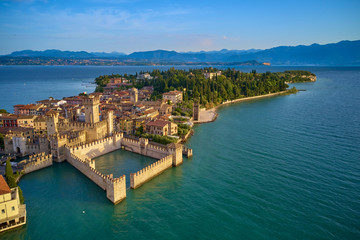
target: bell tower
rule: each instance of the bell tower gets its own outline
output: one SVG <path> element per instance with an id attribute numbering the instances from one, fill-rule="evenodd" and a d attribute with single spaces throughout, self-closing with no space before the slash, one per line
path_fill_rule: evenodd
<path id="1" fill-rule="evenodd" d="M 83 100 L 83 104 L 85 108 L 85 122 L 93 124 L 99 122 L 99 104 L 100 102 L 99 97 L 95 96 L 86 96 Z"/>

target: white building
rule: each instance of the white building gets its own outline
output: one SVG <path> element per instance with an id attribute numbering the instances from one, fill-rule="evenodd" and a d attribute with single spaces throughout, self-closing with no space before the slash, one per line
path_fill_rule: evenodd
<path id="1" fill-rule="evenodd" d="M 220 71 L 218 71 L 214 73 L 207 73 L 209 72 L 204 73 L 205 78 L 210 79 L 214 78 L 213 77 L 219 76 L 223 73 Z"/>
<path id="2" fill-rule="evenodd" d="M 141 79 L 142 80 L 146 79 L 150 80 L 154 78 L 148 73 L 145 73 L 143 74 L 138 75 L 137 79 Z"/>
<path id="3" fill-rule="evenodd" d="M 175 91 L 177 90 L 173 91 L 172 91 L 164 93 L 163 94 L 162 96 L 164 100 L 169 101 L 170 101 L 175 104 L 179 102 L 182 102 L 183 98 L 183 93 L 180 91 Z"/>

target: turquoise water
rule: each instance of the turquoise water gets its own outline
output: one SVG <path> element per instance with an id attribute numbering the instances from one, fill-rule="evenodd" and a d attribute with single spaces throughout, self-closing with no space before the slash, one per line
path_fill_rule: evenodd
<path id="1" fill-rule="evenodd" d="M 124 150 L 118 150 L 107 154 L 93 159 L 97 162 L 95 164 L 97 170 L 104 174 L 108 175 L 109 174 L 113 174 L 113 178 L 117 178 L 123 175 L 126 175 L 126 184 L 128 189 L 130 186 L 130 173 L 135 173 L 140 170 L 149 165 L 150 165 L 158 160 L 149 157 L 140 155 Z"/>
<path id="2" fill-rule="evenodd" d="M 135 239 L 360 239 L 360 68 L 305 68 L 317 73 L 318 82 L 295 85 L 299 88 L 308 90 L 291 95 L 240 103 L 220 108 L 217 121 L 195 127 L 195 133 L 187 144 L 195 151 L 192 159 L 185 159 L 181 166 L 170 169 L 137 190 L 127 190 L 127 199 L 116 206 L 106 199 L 106 193 L 67 163 L 56 164 L 52 167 L 27 175 L 20 182 L 27 203 L 28 221 L 26 227 L 1 235 L 1 239 L 120 239 L 128 237 Z M 120 150 L 98 160 L 97 167 L 105 171 L 121 168 Z M 146 165 L 148 160 L 135 153 L 122 169 L 128 170 Z M 108 168 L 103 165 L 108 157 L 113 165 Z"/>

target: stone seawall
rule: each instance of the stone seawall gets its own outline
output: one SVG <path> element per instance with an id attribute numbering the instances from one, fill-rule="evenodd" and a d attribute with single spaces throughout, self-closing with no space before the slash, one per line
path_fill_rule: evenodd
<path id="1" fill-rule="evenodd" d="M 164 144 L 163 146 L 152 144 L 154 143 L 149 143 L 146 148 L 146 151 L 144 155 L 157 159 L 160 159 L 168 155 L 169 155 L 167 147 Z"/>
<path id="2" fill-rule="evenodd" d="M 167 169 L 173 166 L 173 157 L 174 156 L 170 155 L 167 156 L 148 166 L 142 169 L 135 173 L 131 173 L 130 176 L 130 187 L 134 189 L 139 187 L 143 184 L 156 176 L 160 174 Z"/>
<path id="3" fill-rule="evenodd" d="M 87 158 L 83 158 L 82 156 L 78 156 L 74 154 L 73 149 L 66 148 L 66 158 L 69 163 L 81 172 L 100 187 L 106 191 L 106 195 L 109 200 L 116 204 L 120 202 L 126 198 L 126 179 L 125 175 L 118 178 L 113 178 L 113 174 L 105 175 L 101 173 L 95 169 L 95 161 Z"/>
<path id="4" fill-rule="evenodd" d="M 182 145 L 173 143 L 166 145 L 153 143 L 149 143 L 148 139 L 142 138 L 138 139 L 129 137 L 124 137 L 122 133 L 117 133 L 112 136 L 86 144 L 72 147 L 66 146 L 64 155 L 68 162 L 76 168 L 99 186 L 106 191 L 108 200 L 109 199 L 115 204 L 126 198 L 126 180 L 125 175 L 119 178 L 114 179 L 112 174 L 108 175 L 103 175 L 95 169 L 95 162 L 94 158 L 122 148 L 129 151 L 154 158 L 161 159 L 136 173 L 130 174 L 131 188 L 137 188 L 147 181 L 158 175 L 172 166 L 178 166 L 183 162 L 182 153 Z M 191 149 L 187 149 L 187 151 L 191 151 Z"/>
<path id="5" fill-rule="evenodd" d="M 29 160 L 26 160 L 19 163 L 19 165 L 24 165 L 23 170 L 24 173 L 27 174 L 34 171 L 53 165 L 52 156 L 51 154 L 47 155 L 46 156 L 44 152 L 41 153 L 29 156 Z"/>

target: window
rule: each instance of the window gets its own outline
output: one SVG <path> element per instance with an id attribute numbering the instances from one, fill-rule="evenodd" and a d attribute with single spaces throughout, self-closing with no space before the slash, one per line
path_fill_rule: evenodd
<path id="1" fill-rule="evenodd" d="M 15 207 L 13 205 L 12 207 L 12 211 L 15 211 Z"/>
<path id="2" fill-rule="evenodd" d="M 3 215 L 5 213 L 5 209 L 4 209 L 1 210 Z"/>

